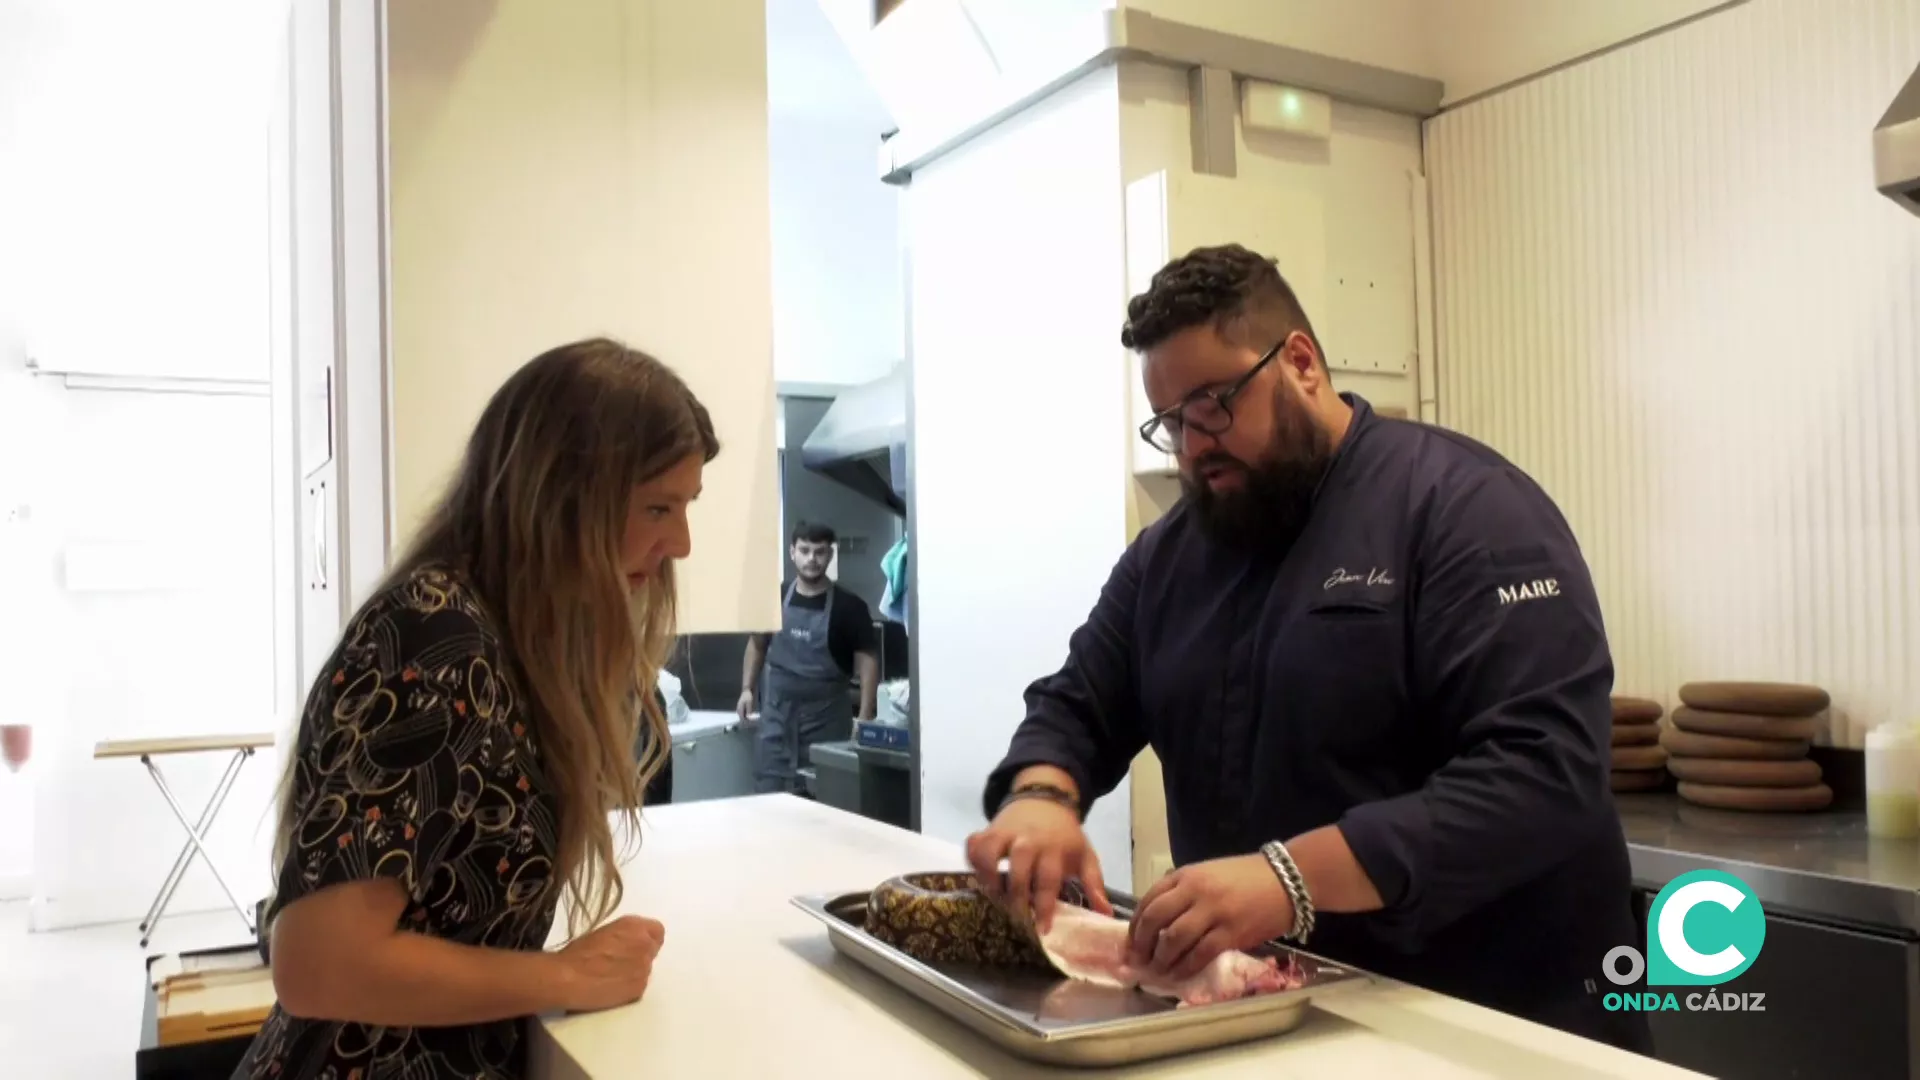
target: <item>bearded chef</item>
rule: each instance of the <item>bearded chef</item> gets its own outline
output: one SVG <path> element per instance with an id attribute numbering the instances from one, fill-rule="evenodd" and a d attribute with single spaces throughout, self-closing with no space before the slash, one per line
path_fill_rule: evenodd
<path id="1" fill-rule="evenodd" d="M 1221 952 L 1285 938 L 1318 955 L 1649 1055 L 1650 1033 L 1640 1014 L 1605 1011 L 1595 984 L 1608 950 L 1635 941 L 1627 850 L 1608 784 L 1613 666 L 1593 583 L 1566 520 L 1529 476 L 1484 446 L 1449 431 L 1379 416 L 1358 394 L 1336 392 L 1315 330 L 1273 262 L 1236 245 L 1197 250 L 1166 265 L 1130 304 L 1121 342 L 1141 354 L 1152 414 L 1140 435 L 1177 458 L 1185 498 L 1124 551 L 1060 669 L 1029 687 L 1026 717 L 984 790 L 989 826 L 968 840 L 969 862 L 996 888 L 1006 860 L 1005 903 L 1048 924 L 1062 879 L 1079 878 L 1106 912 L 1101 866 L 1081 827 L 1089 805 L 1124 779 L 1137 752 L 1151 745 L 1162 763 L 1174 870 L 1141 896 L 1130 933 L 1134 962 L 1176 979 L 1195 973 Z"/>
<path id="2" fill-rule="evenodd" d="M 755 793 L 804 793 L 799 774 L 814 744 L 852 739 L 855 716 L 848 685 L 857 676 L 859 687 L 859 720 L 873 720 L 877 704 L 877 640 L 869 607 L 862 597 L 837 585 L 828 575 L 838 540 L 834 529 L 823 524 L 802 522 L 793 532 L 789 553 L 796 575 L 782 590 L 782 628 L 778 634 L 749 637 L 742 670 L 743 690 L 736 705 L 739 717 L 748 722 L 758 698 L 760 713 L 754 751 Z M 764 665 L 764 692 L 756 696 L 756 686 Z"/>

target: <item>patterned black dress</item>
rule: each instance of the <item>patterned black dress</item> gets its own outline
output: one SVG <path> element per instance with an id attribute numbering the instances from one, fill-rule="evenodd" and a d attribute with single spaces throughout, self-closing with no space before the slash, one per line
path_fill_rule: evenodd
<path id="1" fill-rule="evenodd" d="M 395 877 L 410 897 L 399 924 L 409 930 L 465 944 L 530 951 L 543 948 L 554 917 L 558 890 L 547 888 L 557 844 L 557 812 L 523 700 L 497 626 L 458 574 L 423 568 L 377 597 L 347 628 L 320 687 L 307 702 L 295 747 L 294 841 L 279 876 L 273 911 L 329 885 L 375 876 Z M 253 1042 L 235 1077 L 247 1080 L 429 1080 L 440 1077 L 507 1078 L 525 1074 L 524 1019 L 446 1028 L 386 1028 L 294 1018 L 276 1007 Z"/>

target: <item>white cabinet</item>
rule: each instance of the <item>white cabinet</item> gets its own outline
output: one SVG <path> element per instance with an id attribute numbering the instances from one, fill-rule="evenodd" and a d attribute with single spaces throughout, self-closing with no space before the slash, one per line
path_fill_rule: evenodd
<path id="1" fill-rule="evenodd" d="M 724 451 L 707 469 L 693 521 L 694 554 L 680 569 L 679 629 L 684 633 L 767 630 L 778 626 L 779 487 L 776 481 L 765 21 L 763 0 L 606 0 L 600 3 L 391 4 L 388 9 L 392 427 L 395 527 L 402 542 L 439 494 L 486 399 L 517 366 L 550 347 L 604 333 L 660 357 L 686 379 L 714 417 Z"/>
<path id="2" fill-rule="evenodd" d="M 757 728 L 733 724 L 715 727 L 696 723 L 687 726 L 699 728 L 698 733 L 676 731 L 672 751 L 673 788 L 671 802 L 677 804 L 751 795 L 754 790 L 753 746 Z"/>
<path id="3" fill-rule="evenodd" d="M 1127 279 L 1130 296 L 1147 290 L 1153 274 L 1172 259 L 1199 247 L 1236 243 L 1273 257 L 1307 313 L 1326 312 L 1327 242 L 1322 200 L 1318 192 L 1248 179 L 1236 179 L 1164 169 L 1127 184 L 1125 198 Z M 1132 471 L 1138 475 L 1170 475 L 1178 470 L 1173 456 L 1157 450 L 1136 436 L 1132 440 Z M 1152 414 L 1141 377 L 1139 356 L 1130 357 L 1132 401 L 1129 425 L 1136 431 Z"/>
<path id="4" fill-rule="evenodd" d="M 1418 350 L 1416 282 L 1420 257 L 1416 252 L 1415 202 L 1425 202 L 1424 187 L 1412 173 L 1351 167 L 1328 177 L 1341 195 L 1328 206 L 1328 250 L 1325 275 L 1328 308 L 1309 308 L 1332 371 L 1384 378 L 1361 384 L 1376 404 L 1413 404 L 1406 380 L 1412 376 Z M 1407 386 L 1398 394 L 1386 393 L 1386 386 Z"/>

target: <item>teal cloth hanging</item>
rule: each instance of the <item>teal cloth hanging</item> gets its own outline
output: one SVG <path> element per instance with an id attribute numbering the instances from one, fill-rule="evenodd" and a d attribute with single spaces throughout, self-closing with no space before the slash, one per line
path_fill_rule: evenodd
<path id="1" fill-rule="evenodd" d="M 907 582 L 908 538 L 904 535 L 888 550 L 881 560 L 886 586 L 880 605 L 882 616 L 904 625 L 907 621 Z"/>

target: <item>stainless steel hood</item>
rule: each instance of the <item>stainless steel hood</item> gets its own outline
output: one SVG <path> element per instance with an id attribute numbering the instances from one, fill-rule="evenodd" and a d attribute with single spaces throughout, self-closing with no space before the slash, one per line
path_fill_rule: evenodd
<path id="1" fill-rule="evenodd" d="M 1873 156 L 1875 183 L 1878 190 L 1916 215 L 1920 215 L 1920 68 L 1916 68 L 1875 128 L 1873 139 Z"/>
<path id="2" fill-rule="evenodd" d="M 880 379 L 841 392 L 801 446 L 802 466 L 837 481 L 905 517 L 906 508 L 907 367 L 902 362 Z"/>

